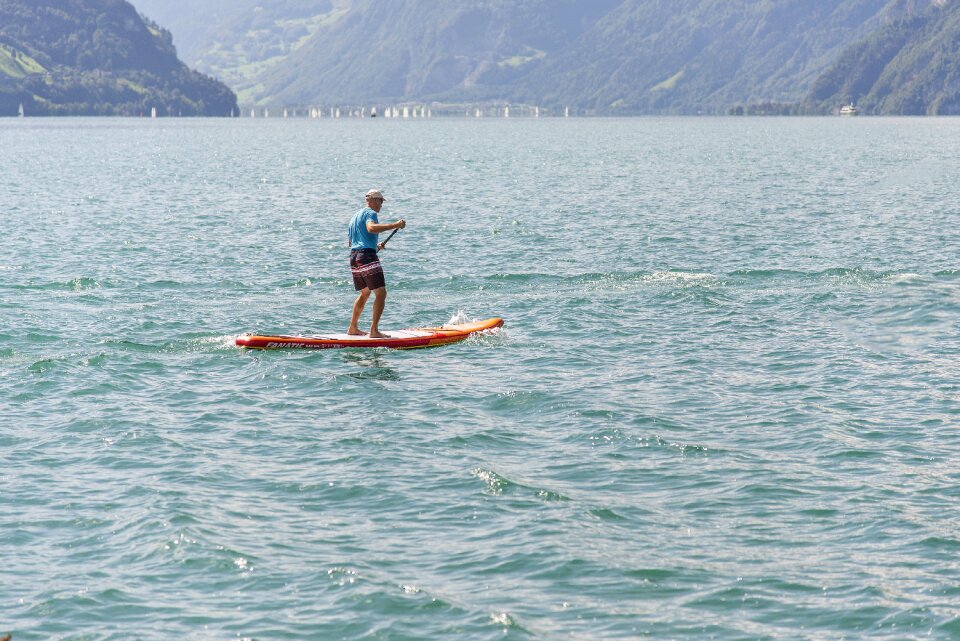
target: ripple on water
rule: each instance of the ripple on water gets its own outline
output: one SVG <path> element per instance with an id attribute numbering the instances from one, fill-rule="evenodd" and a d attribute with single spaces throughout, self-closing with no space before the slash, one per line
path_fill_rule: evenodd
<path id="1" fill-rule="evenodd" d="M 530 485 L 512 481 L 494 471 L 477 467 L 470 472 L 485 484 L 485 492 L 493 496 L 502 496 L 515 493 L 532 496 L 543 501 L 570 501 L 567 497 L 559 493 L 542 488 L 538 488 Z"/>

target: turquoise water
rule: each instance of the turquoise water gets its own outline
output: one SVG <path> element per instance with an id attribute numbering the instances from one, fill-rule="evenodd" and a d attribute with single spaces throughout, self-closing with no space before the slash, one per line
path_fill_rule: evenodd
<path id="1" fill-rule="evenodd" d="M 0 474 L 0 629 L 16 639 L 258 639 L 960 639 L 960 326 L 960 120 L 737 119 L 332 121 L 28 120 L 0 121 Z M 232 341 L 244 331 L 304 333 L 344 330 L 353 296 L 343 245 L 346 221 L 372 186 L 387 193 L 385 215 L 409 220 L 383 257 L 390 291 L 384 329 L 503 315 L 504 330 L 454 346 L 420 351 L 243 352 Z"/>

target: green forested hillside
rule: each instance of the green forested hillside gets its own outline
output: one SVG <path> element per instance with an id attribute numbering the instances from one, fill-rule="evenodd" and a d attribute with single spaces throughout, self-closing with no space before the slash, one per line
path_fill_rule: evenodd
<path id="1" fill-rule="evenodd" d="M 838 104 L 855 103 L 862 113 L 920 115 L 960 115 L 960 7 L 955 3 L 935 3 L 890 23 L 843 52 L 836 64 L 815 82 L 809 96 L 810 110 L 829 111 Z"/>
<path id="2" fill-rule="evenodd" d="M 549 103 L 564 102 L 565 94 L 576 96 L 579 106 L 610 112 L 639 112 L 709 113 L 724 112 L 735 103 L 792 102 L 802 97 L 807 87 L 826 68 L 849 41 L 869 32 L 895 11 L 885 0 L 678 0 L 674 2 L 625 2 L 577 42 L 561 51 L 530 77 L 529 88 Z"/>
<path id="3" fill-rule="evenodd" d="M 172 30 L 179 51 L 190 64 L 226 82 L 245 100 L 251 101 L 260 97 L 259 77 L 273 65 L 282 63 L 326 23 L 334 20 L 343 13 L 344 0 L 274 0 L 267 2 L 255 0 L 138 0 L 137 8 Z"/>
<path id="4" fill-rule="evenodd" d="M 337 15 L 279 65 L 266 70 L 259 78 L 262 99 L 299 103 L 320 99 L 351 102 L 392 99 L 481 100 L 524 100 L 533 96 L 524 85 L 524 79 L 593 27 L 619 0 L 555 0 L 497 1 L 440 4 L 423 0 L 381 3 L 376 0 L 353 0 L 349 9 Z"/>
<path id="5" fill-rule="evenodd" d="M 256 0 L 128 0 L 148 19 L 162 26 L 173 34 L 173 42 L 181 58 L 189 65 L 194 66 L 194 58 L 199 52 L 209 46 L 211 37 L 223 30 L 223 21 L 231 20 L 234 16 L 254 13 L 260 3 Z"/>
<path id="6" fill-rule="evenodd" d="M 147 15 L 194 16 L 193 23 L 208 25 L 202 36 L 194 29 L 176 33 L 193 64 L 226 80 L 251 104 L 357 104 L 383 101 L 518 102 L 607 114 L 664 113 L 727 113 L 732 107 L 774 103 L 789 113 L 830 111 L 852 95 L 845 87 L 876 81 L 851 99 L 866 100 L 877 113 L 900 113 L 915 95 L 913 110 L 946 109 L 951 77 L 945 70 L 958 55 L 950 40 L 960 27 L 944 16 L 956 13 L 954 0 L 554 0 L 467 0 L 459 3 L 428 0 L 280 0 L 270 3 L 240 0 L 227 7 L 221 0 L 138 0 Z M 866 61 L 879 57 L 895 63 L 881 75 Z M 925 44 L 932 39 L 943 53 L 935 61 Z M 948 88 L 933 91 L 938 81 Z"/>
<path id="7" fill-rule="evenodd" d="M 187 67 L 177 59 L 170 34 L 156 25 L 145 22 L 131 5 L 123 0 L 0 0 L 0 115 L 16 115 L 21 104 L 29 115 L 97 115 L 149 113 L 155 107 L 161 114 L 204 115 L 226 115 L 237 109 L 236 96 L 225 85 Z"/>

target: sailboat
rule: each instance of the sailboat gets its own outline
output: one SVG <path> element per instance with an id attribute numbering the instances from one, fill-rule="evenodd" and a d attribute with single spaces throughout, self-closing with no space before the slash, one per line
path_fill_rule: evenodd
<path id="1" fill-rule="evenodd" d="M 18 113 L 19 118 L 23 118 L 25 115 L 24 107 L 22 103 L 20 103 Z"/>

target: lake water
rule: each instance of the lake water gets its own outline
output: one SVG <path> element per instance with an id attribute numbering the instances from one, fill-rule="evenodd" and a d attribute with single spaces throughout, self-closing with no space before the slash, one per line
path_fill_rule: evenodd
<path id="1" fill-rule="evenodd" d="M 960 629 L 960 119 L 656 119 L 625 120 L 9 120 L 0 122 L 0 609 L 0 632 L 24 640 L 527 639 L 958 639 Z M 383 329 L 503 316 L 503 330 L 456 345 L 425 351 L 244 352 L 232 344 L 240 332 L 311 333 L 345 330 L 354 296 L 344 246 L 346 222 L 373 186 L 389 198 L 381 218 L 409 221 L 382 256 L 390 289 Z"/>

